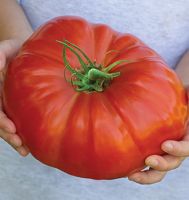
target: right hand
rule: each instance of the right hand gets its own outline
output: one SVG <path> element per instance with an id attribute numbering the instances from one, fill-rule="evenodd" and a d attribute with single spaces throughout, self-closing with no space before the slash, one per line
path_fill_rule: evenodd
<path id="1" fill-rule="evenodd" d="M 23 144 L 21 139 L 16 133 L 16 128 L 14 124 L 6 115 L 3 111 L 2 108 L 2 82 L 4 81 L 6 69 L 8 63 L 10 59 L 11 59 L 15 56 L 23 42 L 20 41 L 16 39 L 10 39 L 8 40 L 0 41 L 0 138 L 4 139 L 7 143 L 11 145 L 20 155 L 24 156 L 28 155 L 29 151 L 27 147 Z"/>

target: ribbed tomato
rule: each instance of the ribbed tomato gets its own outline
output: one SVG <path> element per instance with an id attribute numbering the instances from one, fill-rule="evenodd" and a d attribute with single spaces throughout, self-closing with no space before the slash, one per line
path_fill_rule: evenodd
<path id="1" fill-rule="evenodd" d="M 144 159 L 151 154 L 163 154 L 160 148 L 161 143 L 168 139 L 178 140 L 182 138 L 186 127 L 187 113 L 187 98 L 185 90 L 173 70 L 169 69 L 166 64 L 158 54 L 137 38 L 130 34 L 124 34 L 117 32 L 106 25 L 90 23 L 79 17 L 66 16 L 55 18 L 39 28 L 25 43 L 18 54 L 8 68 L 4 85 L 3 99 L 5 111 L 15 124 L 19 134 L 35 158 L 46 164 L 54 167 L 76 176 L 98 179 L 112 179 L 126 176 L 130 173 L 144 167 Z"/>

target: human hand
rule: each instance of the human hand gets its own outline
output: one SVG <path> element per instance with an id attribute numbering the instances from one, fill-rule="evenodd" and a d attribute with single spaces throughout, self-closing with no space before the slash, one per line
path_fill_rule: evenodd
<path id="1" fill-rule="evenodd" d="M 130 180 L 140 184 L 151 184 L 159 182 L 164 178 L 168 171 L 175 169 L 179 167 L 186 157 L 189 157 L 189 123 L 187 127 L 186 133 L 182 141 L 178 141 L 168 140 L 163 143 L 162 143 L 161 147 L 163 151 L 167 153 L 166 155 L 162 156 L 156 155 L 152 155 L 146 158 L 145 163 L 145 165 L 151 167 L 147 170 L 138 172 L 132 174 L 127 178 Z M 188 97 L 189 95 L 189 86 L 187 89 L 188 93 Z"/>
<path id="2" fill-rule="evenodd" d="M 29 153 L 29 152 L 28 148 L 24 145 L 22 143 L 21 139 L 16 133 L 16 128 L 14 124 L 6 115 L 3 111 L 2 108 L 2 95 L 1 97 L 2 91 L 2 83 L 4 80 L 5 73 L 6 69 L 6 66 L 10 59 L 15 56 L 15 55 L 22 44 L 23 43 L 19 40 L 15 39 L 8 39 L 10 40 L 5 40 L 0 42 L 0 137 L 3 139 L 15 149 L 20 155 L 25 156 Z"/>

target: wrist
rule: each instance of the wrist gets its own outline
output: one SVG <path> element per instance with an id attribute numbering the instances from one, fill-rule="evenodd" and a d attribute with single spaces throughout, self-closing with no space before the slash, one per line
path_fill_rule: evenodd
<path id="1" fill-rule="evenodd" d="M 24 41 L 31 35 L 33 31 L 29 22 L 26 16 L 25 15 L 23 10 L 19 5 L 16 0 L 1 0 L 0 13 L 0 30 L 1 28 L 0 35 L 0 41 L 9 40 L 10 40 L 13 38 L 17 39 L 20 41 Z"/>

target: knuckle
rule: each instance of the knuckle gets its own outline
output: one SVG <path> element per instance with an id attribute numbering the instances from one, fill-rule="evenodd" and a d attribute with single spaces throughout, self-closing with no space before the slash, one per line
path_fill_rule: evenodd
<path id="1" fill-rule="evenodd" d="M 180 166 L 182 163 L 184 159 L 183 157 L 182 157 L 178 159 L 173 169 L 177 169 L 176 168 L 180 167 Z"/>
<path id="2" fill-rule="evenodd" d="M 174 169 L 176 169 L 180 167 L 181 163 L 178 163 L 175 167 Z"/>
<path id="3" fill-rule="evenodd" d="M 180 165 L 181 164 L 177 164 L 171 167 L 170 168 L 169 170 L 173 170 L 177 169 Z"/>

